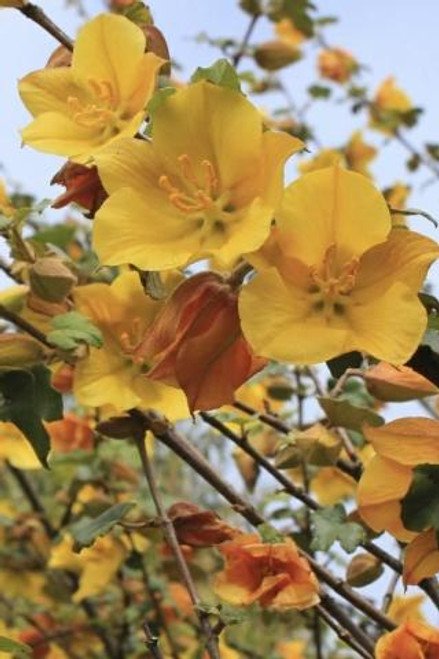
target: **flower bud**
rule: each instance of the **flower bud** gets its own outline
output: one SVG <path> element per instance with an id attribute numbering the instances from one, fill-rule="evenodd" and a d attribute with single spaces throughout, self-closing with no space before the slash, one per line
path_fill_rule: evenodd
<path id="1" fill-rule="evenodd" d="M 353 73 L 358 70 L 358 64 L 353 56 L 349 52 L 339 48 L 331 48 L 321 52 L 318 59 L 318 66 L 320 75 L 324 78 L 340 83 L 344 83 L 348 81 Z"/>
<path id="2" fill-rule="evenodd" d="M 35 262 L 30 269 L 29 274 L 29 280 L 32 294 L 43 300 L 52 303 L 60 303 L 65 299 L 77 282 L 77 278 L 61 259 L 54 257 L 43 257 Z"/>
<path id="3" fill-rule="evenodd" d="M 380 560 L 374 556 L 368 553 L 361 553 L 354 556 L 348 566 L 346 576 L 347 583 L 351 586 L 357 588 L 364 587 L 377 580 L 383 574 L 383 567 Z"/>
<path id="4" fill-rule="evenodd" d="M 73 202 L 89 211 L 88 217 L 93 218 L 95 214 L 107 197 L 107 193 L 104 189 L 95 166 L 89 167 L 68 161 L 54 176 L 51 181 L 51 185 L 57 184 L 63 185 L 67 190 L 53 201 L 52 208 L 61 208 Z"/>
<path id="5" fill-rule="evenodd" d="M 269 71 L 276 71 L 300 60 L 302 56 L 299 49 L 281 40 L 274 40 L 272 41 L 266 42 L 257 47 L 254 53 L 254 58 L 258 65 L 262 68 Z"/>

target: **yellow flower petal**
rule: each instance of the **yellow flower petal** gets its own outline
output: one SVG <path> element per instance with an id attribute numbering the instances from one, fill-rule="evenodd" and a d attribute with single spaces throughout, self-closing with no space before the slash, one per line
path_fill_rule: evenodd
<path id="1" fill-rule="evenodd" d="M 84 92 L 82 88 L 76 85 L 74 81 L 72 71 L 70 67 L 58 67 L 60 68 L 38 70 L 30 73 L 19 81 L 19 93 L 22 100 L 33 116 L 37 116 L 45 112 L 52 112 L 67 113 L 67 101 L 68 97 L 74 95 L 79 96 L 83 96 Z"/>
<path id="2" fill-rule="evenodd" d="M 405 585 L 417 585 L 422 579 L 434 576 L 439 570 L 439 549 L 437 543 L 435 530 L 431 529 L 420 534 L 405 548 L 404 561 L 403 580 Z"/>
<path id="3" fill-rule="evenodd" d="M 384 198 L 368 179 L 361 175 L 336 166 L 306 174 L 286 189 L 280 209 L 276 216 L 278 225 L 282 234 L 282 249 L 285 254 L 299 259 L 307 265 L 319 264 L 323 261 L 326 251 L 331 244 L 337 244 L 337 260 L 340 265 L 361 254 L 374 245 L 384 241 L 391 227 L 391 218 Z"/>
<path id="4" fill-rule="evenodd" d="M 7 460 L 15 467 L 22 469 L 41 469 L 41 464 L 36 455 L 29 442 L 13 423 L 0 422 L 0 460 Z"/>
<path id="5" fill-rule="evenodd" d="M 130 188 L 126 187 L 119 190 L 106 201 L 95 218 L 93 238 L 94 247 L 101 261 L 110 265 L 118 265 L 132 263 L 141 269 L 150 270 L 170 269 L 186 263 L 194 252 L 198 251 L 200 243 L 197 220 L 178 217 L 175 208 L 173 215 L 171 203 L 164 206 L 156 206 Z M 153 200 L 158 198 L 155 193 Z M 163 196 L 160 197 L 163 205 Z"/>
<path id="6" fill-rule="evenodd" d="M 100 136 L 93 127 L 82 126 L 77 123 L 71 118 L 58 112 L 50 111 L 52 112 L 45 112 L 37 117 L 25 128 L 21 131 L 21 135 L 24 142 L 43 152 L 72 157 L 77 156 L 85 151 L 98 147 L 100 143 Z"/>
<path id="7" fill-rule="evenodd" d="M 426 418 L 403 418 L 391 422 L 379 427 L 365 427 L 364 432 L 367 439 L 373 446 L 376 452 L 383 457 L 407 466 L 414 466 L 422 464 L 439 464 L 439 422 L 435 420 Z"/>

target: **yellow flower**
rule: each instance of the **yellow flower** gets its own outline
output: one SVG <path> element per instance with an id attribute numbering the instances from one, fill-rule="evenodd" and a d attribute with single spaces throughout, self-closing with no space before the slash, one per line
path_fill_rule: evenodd
<path id="1" fill-rule="evenodd" d="M 328 148 L 320 150 L 311 160 L 305 160 L 299 163 L 298 166 L 299 171 L 303 174 L 309 173 L 321 169 L 327 168 L 333 165 L 340 164 L 343 160 L 343 155 L 337 150 Z"/>
<path id="2" fill-rule="evenodd" d="M 394 596 L 387 612 L 388 616 L 397 624 L 399 625 L 410 619 L 417 619 L 423 621 L 424 617 L 420 609 L 425 600 L 424 594 L 416 594 L 415 595 L 405 596 Z"/>
<path id="3" fill-rule="evenodd" d="M 417 535 L 411 543 L 405 548 L 404 559 L 403 580 L 405 585 L 414 585 L 426 578 L 432 577 L 439 572 L 439 550 L 435 529 L 430 529 Z"/>
<path id="4" fill-rule="evenodd" d="M 396 85 L 394 76 L 385 79 L 376 92 L 372 103 L 370 107 L 370 126 L 387 134 L 393 134 L 400 124 L 402 113 L 410 111 L 413 107 L 411 100 L 405 92 Z"/>
<path id="5" fill-rule="evenodd" d="M 287 188 L 276 218 L 275 240 L 253 260 L 263 269 L 241 292 L 239 307 L 243 332 L 256 354 L 277 360 L 305 364 L 321 362 L 350 351 L 359 350 L 392 363 L 406 363 L 417 347 L 427 324 L 426 313 L 417 296 L 428 266 L 439 254 L 439 249 L 436 243 L 418 234 L 407 231 L 391 231 L 391 218 L 384 199 L 368 179 L 356 173 L 334 167 L 307 174 Z"/>
<path id="6" fill-rule="evenodd" d="M 369 162 L 375 158 L 377 152 L 376 148 L 366 143 L 363 139 L 361 131 L 355 131 L 351 136 L 349 141 L 345 149 L 345 156 L 349 168 L 366 176 L 370 176 L 368 168 Z"/>
<path id="7" fill-rule="evenodd" d="M 305 34 L 298 29 L 294 24 L 292 20 L 288 18 L 283 18 L 275 24 L 275 31 L 278 37 L 283 41 L 291 46 L 296 47 L 303 43 L 306 39 Z"/>
<path id="8" fill-rule="evenodd" d="M 97 406 L 111 405 L 116 411 L 123 411 L 139 405 L 144 407 L 153 408 L 174 419 L 189 416 L 184 394 L 178 389 L 150 380 L 147 376 L 148 365 L 136 361 L 134 350 L 151 324 L 163 304 L 146 297 L 136 272 L 126 272 L 119 276 L 111 286 L 99 283 L 82 286 L 75 290 L 75 300 L 77 309 L 99 327 L 104 337 L 104 344 L 101 349 L 91 347 L 87 356 L 79 361 L 75 369 L 73 390 L 78 402 L 84 405 Z"/>
<path id="9" fill-rule="evenodd" d="M 92 547 L 82 549 L 80 553 L 73 553 L 73 540 L 70 535 L 65 535 L 59 544 L 53 547 L 48 567 L 54 569 L 64 569 L 72 571 L 79 575 L 79 588 L 72 597 L 72 602 L 79 602 L 83 599 L 100 593 L 110 583 L 126 556 L 127 550 L 123 543 L 115 537 L 108 535 L 97 539 Z"/>
<path id="10" fill-rule="evenodd" d="M 22 132 L 23 142 L 41 151 L 69 157 L 79 161 L 84 161 L 103 146 L 121 137 L 134 135 L 145 117 L 145 107 L 154 92 L 157 72 L 164 62 L 153 53 L 145 53 L 146 40 L 142 30 L 125 17 L 103 13 L 87 23 L 80 31 L 75 44 L 71 67 L 62 67 L 39 70 L 26 75 L 19 83 L 20 97 L 35 119 Z"/>
<path id="11" fill-rule="evenodd" d="M 7 194 L 6 189 L 4 182 L 0 178 L 0 215 L 4 215 L 8 218 L 14 214 L 15 210 L 10 201 Z"/>
<path id="12" fill-rule="evenodd" d="M 267 237 L 274 210 L 281 196 L 283 164 L 287 157 L 304 146 L 300 141 L 286 134 L 263 130 L 261 115 L 240 93 L 202 81 L 177 92 L 165 99 L 154 114 L 153 141 L 126 140 L 103 152 L 96 158 L 100 177 L 110 197 L 97 213 L 94 224 L 94 246 L 102 262 L 111 265 L 132 263 L 142 269 L 151 270 L 169 269 L 212 255 L 225 264 L 231 264 L 242 253 L 257 249 Z"/>
<path id="13" fill-rule="evenodd" d="M 379 427 L 364 427 L 364 433 L 366 438 L 373 446 L 377 454 L 368 463 L 358 485 L 357 498 L 360 515 L 371 528 L 379 533 L 385 530 L 391 533 L 399 540 L 406 542 L 413 540 L 417 534 L 404 528 L 401 518 L 401 501 L 407 493 L 412 483 L 414 468 L 418 465 L 439 464 L 439 422 L 426 418 L 402 418 Z"/>

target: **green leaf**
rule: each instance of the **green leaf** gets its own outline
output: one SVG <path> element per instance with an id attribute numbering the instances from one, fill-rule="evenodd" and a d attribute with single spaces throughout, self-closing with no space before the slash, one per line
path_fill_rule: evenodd
<path id="1" fill-rule="evenodd" d="M 214 84 L 237 91 L 241 91 L 240 81 L 237 73 L 234 67 L 225 58 L 221 58 L 209 67 L 198 67 L 191 78 L 191 82 L 195 83 L 201 80 L 205 80 Z"/>
<path id="2" fill-rule="evenodd" d="M 23 433 L 30 443 L 43 466 L 48 467 L 47 458 L 50 448 L 50 438 L 41 420 L 50 421 L 62 418 L 63 414 L 62 396 L 50 387 L 50 372 L 46 367 L 39 365 L 30 370 L 18 370 L 10 371 L 0 375 L 0 393 L 2 397 L 0 404 L 0 420 L 14 423 Z"/>
<path id="3" fill-rule="evenodd" d="M 56 224 L 56 225 L 45 227 L 32 236 L 32 240 L 41 244 L 52 244 L 64 250 L 72 241 L 76 232 L 76 227 L 74 226 L 62 224 Z"/>
<path id="4" fill-rule="evenodd" d="M 292 20 L 296 28 L 309 37 L 314 34 L 314 22 L 310 15 L 310 11 L 316 8 L 309 0 L 270 0 L 268 10 L 268 15 L 271 20 L 279 21 L 283 18 L 288 18 Z"/>
<path id="5" fill-rule="evenodd" d="M 308 94 L 312 97 L 316 99 L 328 99 L 330 96 L 332 91 L 330 87 L 315 84 L 308 87 Z"/>
<path id="6" fill-rule="evenodd" d="M 348 522 L 345 510 L 342 505 L 338 504 L 331 507 L 326 507 L 316 511 L 311 514 L 311 519 L 313 527 L 313 539 L 310 547 L 314 550 L 328 551 L 335 541 L 339 541 L 343 549 L 349 553 L 353 552 L 360 544 L 366 540 L 366 531 L 362 526 L 354 522 Z"/>
<path id="7" fill-rule="evenodd" d="M 97 348 L 101 347 L 103 343 L 103 339 L 101 331 L 96 327 L 83 315 L 75 311 L 62 314 L 54 317 L 51 323 L 53 331 L 49 332 L 47 336 L 48 341 L 53 345 L 67 351 L 76 349 L 82 342 Z"/>
<path id="8" fill-rule="evenodd" d="M 343 427 L 352 430 L 361 431 L 363 424 L 375 426 L 379 426 L 384 424 L 384 420 L 382 417 L 366 407 L 355 405 L 344 399 L 337 399 L 326 397 L 318 397 L 318 401 L 330 421 L 331 425 Z"/>
<path id="9" fill-rule="evenodd" d="M 149 120 L 148 124 L 145 131 L 144 130 L 146 136 L 151 137 L 153 132 L 153 127 L 155 114 L 160 108 L 167 98 L 173 95 L 177 90 L 175 87 L 167 86 L 156 91 L 147 105 L 146 109 Z"/>
<path id="10" fill-rule="evenodd" d="M 32 649 L 29 645 L 21 643 L 15 640 L 8 638 L 4 636 L 0 636 L 0 652 L 7 652 L 15 655 L 19 657 L 31 657 Z"/>
<path id="11" fill-rule="evenodd" d="M 257 529 L 259 534 L 261 537 L 264 543 L 269 544 L 281 543 L 285 541 L 284 535 L 280 533 L 277 529 L 268 523 L 264 523 L 266 524 L 259 525 Z"/>
<path id="12" fill-rule="evenodd" d="M 414 468 L 413 479 L 410 488 L 408 492 L 402 501 L 402 512 L 401 516 L 404 525 L 408 530 L 420 532 L 427 528 L 432 527 L 439 531 L 439 466 L 429 465 L 422 465 Z"/>
<path id="13" fill-rule="evenodd" d="M 74 539 L 73 547 L 73 551 L 78 553 L 85 547 L 91 546 L 98 537 L 108 534 L 117 522 L 124 518 L 129 511 L 136 505 L 134 502 L 124 502 L 112 506 L 99 516 L 93 519 L 82 519 L 77 523 L 71 526 L 69 529 Z"/>

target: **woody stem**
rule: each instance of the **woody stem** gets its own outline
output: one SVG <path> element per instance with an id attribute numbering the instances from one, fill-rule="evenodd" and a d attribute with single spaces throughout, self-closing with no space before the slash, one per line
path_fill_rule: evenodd
<path id="1" fill-rule="evenodd" d="M 70 51 L 73 51 L 73 41 L 50 19 L 40 7 L 27 1 L 23 6 L 18 8 L 22 14 L 37 24 L 54 37 L 61 44 Z"/>
<path id="2" fill-rule="evenodd" d="M 143 434 L 134 440 L 135 441 L 141 462 L 143 470 L 157 513 L 160 519 L 165 537 L 173 554 L 183 582 L 187 590 L 190 597 L 204 634 L 206 638 L 206 648 L 211 659 L 220 659 L 218 645 L 218 641 L 214 633 L 207 614 L 201 608 L 201 601 L 178 541 L 173 524 L 167 514 L 166 509 L 163 503 L 154 472 L 145 444 Z"/>

